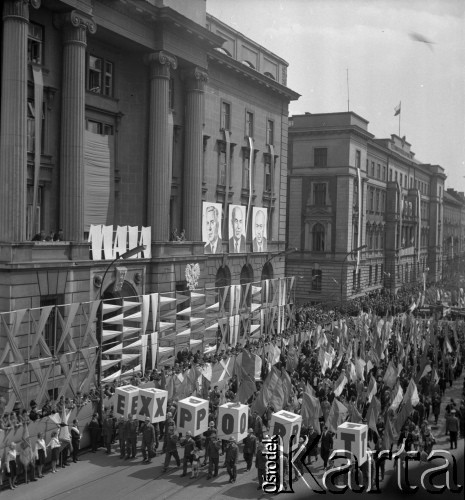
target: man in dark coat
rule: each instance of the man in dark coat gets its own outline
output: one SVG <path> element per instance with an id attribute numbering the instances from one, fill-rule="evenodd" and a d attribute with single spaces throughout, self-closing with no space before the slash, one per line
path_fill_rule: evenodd
<path id="1" fill-rule="evenodd" d="M 206 448 L 206 452 L 205 456 L 208 456 L 209 462 L 207 479 L 218 476 L 219 460 L 220 453 L 221 447 L 221 441 L 217 437 L 216 432 L 212 432 L 210 436 L 208 444 Z"/>
<path id="2" fill-rule="evenodd" d="M 154 427 L 150 421 L 150 417 L 146 417 L 145 421 L 140 430 L 142 437 L 141 449 L 143 457 L 143 463 L 151 463 L 151 458 L 153 454 L 153 449 L 155 441 L 155 431 Z"/>
<path id="3" fill-rule="evenodd" d="M 183 472 L 181 476 L 181 477 L 185 477 L 187 474 L 187 470 L 188 464 L 192 464 L 192 452 L 194 451 L 195 447 L 195 442 L 190 431 L 186 432 L 186 440 L 184 446 L 183 468 Z"/>
<path id="4" fill-rule="evenodd" d="M 256 451 L 257 439 L 253 432 L 252 428 L 248 428 L 248 434 L 245 438 L 243 442 L 243 453 L 247 471 L 251 470 L 253 458 L 255 455 Z"/>
<path id="5" fill-rule="evenodd" d="M 307 447 L 311 450 L 309 454 L 309 465 L 313 464 L 312 463 L 312 458 L 316 462 L 318 459 L 318 448 L 316 444 L 313 446 L 314 441 L 319 439 L 319 435 L 317 431 L 315 430 L 313 425 L 309 425 L 308 436 L 308 442 Z"/>
<path id="6" fill-rule="evenodd" d="M 226 452 L 226 461 L 227 471 L 230 477 L 230 483 L 236 482 L 237 472 L 238 448 L 234 437 L 230 437 L 228 445 Z"/>
<path id="7" fill-rule="evenodd" d="M 174 457 L 176 461 L 177 466 L 180 467 L 180 458 L 177 449 L 178 437 L 175 433 L 173 427 L 169 427 L 167 433 L 166 442 L 166 446 L 165 450 L 166 450 L 163 472 L 167 471 L 171 458 Z"/>
<path id="8" fill-rule="evenodd" d="M 118 421 L 117 427 L 120 451 L 120 458 L 125 458 L 126 442 L 127 438 L 126 433 L 126 419 L 122 416 L 121 416 Z"/>
<path id="9" fill-rule="evenodd" d="M 328 429 L 325 424 L 321 438 L 321 449 L 320 453 L 323 461 L 323 467 L 326 468 L 330 454 L 333 448 L 333 438 L 332 434 Z"/>
<path id="10" fill-rule="evenodd" d="M 207 432 L 206 430 L 203 434 L 205 438 L 205 442 L 204 446 L 206 451 L 204 459 L 203 466 L 205 466 L 207 462 L 208 457 L 208 453 L 207 452 L 209 444 L 212 438 L 212 436 L 217 434 L 217 430 L 215 426 L 214 422 L 209 422 Z"/>
<path id="11" fill-rule="evenodd" d="M 264 446 L 262 443 L 258 443 L 257 448 L 256 459 L 255 464 L 257 469 L 258 479 L 259 484 L 257 490 L 262 489 L 262 486 L 265 479 L 267 459 L 264 453 Z"/>
<path id="12" fill-rule="evenodd" d="M 135 458 L 137 451 L 137 443 L 138 425 L 138 421 L 133 419 L 132 414 L 128 414 L 128 419 L 125 426 L 127 439 L 126 446 L 126 459 Z"/>
<path id="13" fill-rule="evenodd" d="M 103 432 L 104 444 L 106 448 L 106 454 L 111 454 L 111 447 L 115 425 L 115 420 L 111 411 L 110 413 L 105 415 L 103 419 Z"/>
<path id="14" fill-rule="evenodd" d="M 78 457 L 81 435 L 78 425 L 78 420 L 74 418 L 73 423 L 73 424 L 70 429 L 71 440 L 72 448 L 72 454 L 73 462 L 75 463 L 79 460 Z"/>
<path id="15" fill-rule="evenodd" d="M 89 433 L 90 431 L 91 449 L 92 453 L 96 453 L 101 433 L 100 425 L 97 419 L 97 415 L 98 414 L 94 413 L 91 420 L 88 425 Z"/>

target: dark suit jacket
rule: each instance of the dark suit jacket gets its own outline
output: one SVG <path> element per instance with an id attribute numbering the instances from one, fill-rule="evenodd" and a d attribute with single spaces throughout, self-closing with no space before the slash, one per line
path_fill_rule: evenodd
<path id="1" fill-rule="evenodd" d="M 245 236 L 241 235 L 239 247 L 239 253 L 245 253 L 246 251 L 246 243 Z M 236 253 L 235 250 L 235 241 L 234 237 L 233 237 L 229 239 L 229 253 Z"/>
<path id="2" fill-rule="evenodd" d="M 253 252 L 258 252 L 258 244 L 256 238 L 254 238 L 253 241 Z M 263 237 L 262 242 L 263 252 L 266 252 L 267 250 L 267 239 Z"/>
<path id="3" fill-rule="evenodd" d="M 326 434 L 322 434 L 320 442 L 321 448 L 321 452 L 322 456 L 325 453 L 329 454 L 330 451 L 333 447 L 333 437 L 331 433 L 330 432 L 326 432 Z"/>
<path id="4" fill-rule="evenodd" d="M 222 239 L 220 238 L 218 238 L 216 248 L 216 254 L 220 254 L 223 253 L 222 246 Z M 212 247 L 210 243 L 207 243 L 204 248 L 204 252 L 205 254 L 209 254 L 213 253 L 212 251 Z"/>

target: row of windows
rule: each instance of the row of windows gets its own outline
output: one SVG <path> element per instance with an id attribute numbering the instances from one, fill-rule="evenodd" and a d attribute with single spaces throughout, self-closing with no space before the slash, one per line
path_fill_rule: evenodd
<path id="1" fill-rule="evenodd" d="M 225 101 L 221 101 L 220 126 L 221 130 L 231 131 L 231 125 L 232 121 L 231 119 L 232 107 L 230 103 Z M 245 136 L 248 137 L 254 138 L 254 113 L 249 110 L 245 110 Z M 274 121 L 270 119 L 266 119 L 266 144 L 270 145 L 274 145 L 274 134 L 275 132 Z"/>
<path id="2" fill-rule="evenodd" d="M 269 153 L 263 154 L 264 176 L 264 192 L 272 192 L 273 184 L 273 176 L 275 165 L 275 160 Z M 227 153 L 225 144 L 222 141 L 219 148 L 218 161 L 218 171 L 217 184 L 221 186 L 226 186 L 227 182 Z M 242 148 L 242 181 L 241 185 L 242 189 L 249 189 L 250 181 L 250 149 L 246 148 Z M 255 186 L 256 168 L 256 159 L 254 154 L 252 161 L 252 186 Z M 230 152 L 230 157 L 229 184 L 232 185 L 232 173 L 234 170 L 232 149 Z"/>
<path id="3" fill-rule="evenodd" d="M 367 250 L 384 250 L 384 232 L 382 228 L 374 227 L 367 223 L 366 232 Z"/>
<path id="4" fill-rule="evenodd" d="M 368 211 L 375 213 L 384 213 L 386 208 L 386 194 L 384 190 L 377 189 L 369 186 L 368 191 L 368 208 L 367 206 Z"/>
<path id="5" fill-rule="evenodd" d="M 375 164 L 375 162 L 371 160 L 371 165 L 369 160 L 367 159 L 366 161 L 366 165 L 367 175 L 371 177 L 379 180 L 386 181 L 387 179 L 387 167 L 379 163 Z"/>

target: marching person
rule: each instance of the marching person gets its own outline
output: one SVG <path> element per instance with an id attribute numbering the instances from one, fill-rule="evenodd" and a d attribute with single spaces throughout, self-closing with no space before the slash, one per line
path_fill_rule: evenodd
<path id="1" fill-rule="evenodd" d="M 142 439 L 141 448 L 144 463 L 151 463 L 151 459 L 153 451 L 155 440 L 155 431 L 154 427 L 150 421 L 150 417 L 146 417 L 144 423 L 141 428 Z"/>
<path id="2" fill-rule="evenodd" d="M 333 439 L 332 432 L 328 431 L 328 427 L 325 425 L 323 428 L 323 432 L 321 438 L 321 449 L 320 454 L 323 461 L 323 467 L 326 469 L 328 462 L 329 457 L 331 452 L 333 448 Z"/>
<path id="3" fill-rule="evenodd" d="M 267 459 L 265 454 L 263 452 L 265 447 L 264 447 L 263 443 L 258 443 L 256 456 L 255 465 L 257 469 L 258 479 L 259 484 L 256 490 L 261 490 L 263 483 L 265 479 Z"/>
<path id="4" fill-rule="evenodd" d="M 449 432 L 450 444 L 450 449 L 457 449 L 457 437 L 459 429 L 459 421 L 456 415 L 456 410 L 452 409 L 450 413 L 446 418 L 446 436 Z"/>
<path id="5" fill-rule="evenodd" d="M 209 422 L 207 432 L 206 430 L 203 434 L 205 438 L 205 442 L 204 447 L 205 445 L 205 450 L 208 450 L 209 444 L 211 440 L 212 436 L 212 435 L 217 433 L 214 422 Z M 207 462 L 208 455 L 206 451 L 204 461 L 202 465 L 205 466 Z"/>
<path id="6" fill-rule="evenodd" d="M 175 428 L 169 427 L 166 434 L 166 444 L 165 449 L 166 451 L 163 472 L 166 472 L 171 461 L 171 457 L 175 458 L 177 466 L 180 467 L 180 458 L 177 450 L 178 438 L 173 429 Z"/>
<path id="7" fill-rule="evenodd" d="M 209 459 L 207 479 L 218 476 L 219 460 L 220 453 L 221 447 L 221 441 L 219 440 L 215 431 L 211 433 L 210 438 L 208 443 L 208 447 L 206 447 L 206 452 L 205 456 Z"/>
<path id="8" fill-rule="evenodd" d="M 138 426 L 139 424 L 137 420 L 134 420 L 132 414 L 128 414 L 128 419 L 125 426 L 126 434 L 126 459 L 135 458 L 137 453 L 137 444 Z"/>
<path id="9" fill-rule="evenodd" d="M 229 483 L 233 483 L 236 482 L 237 472 L 238 448 L 234 437 L 230 437 L 228 445 L 226 452 L 226 461 L 227 471 L 230 477 Z"/>
<path id="10" fill-rule="evenodd" d="M 190 431 L 187 431 L 185 441 L 184 447 L 183 468 L 183 472 L 181 477 L 185 477 L 187 474 L 187 467 L 192 464 L 192 460 L 193 458 L 192 454 L 195 448 L 195 442 Z"/>
<path id="11" fill-rule="evenodd" d="M 126 430 L 126 426 L 127 420 L 123 417 L 125 416 L 121 416 L 118 421 L 117 427 L 118 431 L 118 435 L 120 451 L 120 458 L 123 459 L 125 458 L 126 444 L 127 439 Z"/>
<path id="12" fill-rule="evenodd" d="M 243 446 L 243 451 L 244 459 L 246 463 L 246 470 L 249 472 L 252 466 L 253 459 L 256 453 L 257 439 L 253 432 L 252 428 L 248 428 L 248 434 L 245 438 L 243 442 L 244 448 Z"/>
<path id="13" fill-rule="evenodd" d="M 103 427 L 102 431 L 103 431 L 104 444 L 106 448 L 106 454 L 111 454 L 111 447 L 115 426 L 115 420 L 112 411 L 110 410 L 109 414 L 104 416 L 103 423 Z"/>

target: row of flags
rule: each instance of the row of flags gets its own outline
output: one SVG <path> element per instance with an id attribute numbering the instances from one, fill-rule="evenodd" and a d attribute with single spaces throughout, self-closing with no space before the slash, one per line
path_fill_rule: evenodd
<path id="1" fill-rule="evenodd" d="M 385 425 L 385 439 L 389 446 L 394 442 L 407 418 L 419 401 L 417 383 L 432 371 L 432 383 L 436 384 L 439 379 L 436 369 L 426 362 L 426 353 L 430 345 L 437 347 L 439 341 L 435 333 L 438 325 L 430 320 L 420 320 L 404 315 L 398 316 L 395 328 L 393 319 L 381 318 L 363 312 L 356 320 L 357 330 L 351 337 L 344 321 L 334 322 L 328 330 L 319 327 L 311 331 L 297 333 L 286 339 L 281 339 L 281 348 L 275 343 L 270 343 L 253 353 L 245 350 L 237 356 L 232 356 L 208 368 L 191 368 L 185 375 L 176 374 L 171 376 L 173 390 L 169 391 L 171 396 L 180 394 L 186 385 L 194 389 L 199 396 L 208 397 L 208 386 L 218 385 L 223 394 L 232 375 L 236 374 L 238 378 L 238 391 L 236 400 L 246 404 L 256 392 L 255 381 L 259 380 L 262 366 L 269 371 L 262 385 L 252 402 L 251 409 L 262 415 L 270 407 L 275 411 L 299 408 L 305 425 L 312 425 L 320 432 L 320 419 L 323 415 L 322 407 L 311 386 L 307 383 L 299 402 L 289 374 L 296 370 L 301 355 L 301 346 L 308 340 L 312 340 L 322 366 L 322 375 L 329 369 L 339 367 L 345 355 L 345 365 L 333 386 L 335 396 L 325 418 L 326 426 L 334 432 L 344 420 L 361 423 L 362 417 L 355 403 L 341 401 L 340 397 L 350 379 L 358 387 L 358 403 L 368 404 L 365 420 L 369 428 L 377 433 L 378 418 L 382 415 Z M 385 413 L 381 414 L 381 403 L 378 397 L 378 383 L 370 372 L 372 367 L 388 356 L 387 346 L 393 333 L 399 348 L 403 348 L 396 365 L 390 358 L 383 376 L 383 383 L 391 390 L 391 401 Z M 409 349 L 403 349 L 404 341 L 424 351 L 421 360 L 424 365 L 417 379 L 410 378 L 405 394 L 398 378 L 405 367 Z M 444 353 L 450 353 L 449 329 L 458 343 L 458 333 L 464 334 L 464 321 L 458 322 L 441 322 L 440 327 L 445 329 Z M 285 365 L 279 363 L 284 347 L 286 351 Z M 369 372 L 368 388 L 363 391 L 363 384 Z M 405 327 L 407 331 L 406 337 L 400 333 Z"/>

